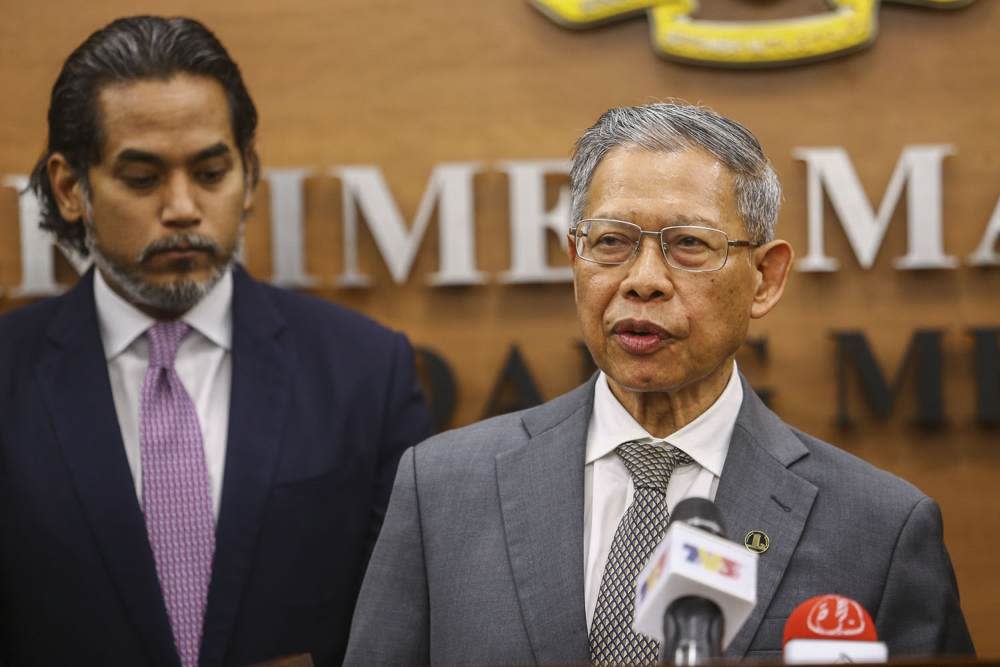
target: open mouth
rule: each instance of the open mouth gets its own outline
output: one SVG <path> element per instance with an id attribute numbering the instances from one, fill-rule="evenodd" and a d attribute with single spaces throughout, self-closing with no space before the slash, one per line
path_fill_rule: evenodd
<path id="1" fill-rule="evenodd" d="M 627 352 L 640 355 L 651 354 L 666 345 L 673 338 L 665 329 L 649 321 L 629 319 L 619 322 L 612 328 L 612 333 L 622 348 Z"/>

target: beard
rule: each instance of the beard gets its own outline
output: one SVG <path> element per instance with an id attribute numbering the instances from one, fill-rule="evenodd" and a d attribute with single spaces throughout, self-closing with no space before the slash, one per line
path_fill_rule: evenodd
<path id="1" fill-rule="evenodd" d="M 184 232 L 156 241 L 142 250 L 130 265 L 111 258 L 102 251 L 94 229 L 92 213 L 88 200 L 84 220 L 86 231 L 85 242 L 94 263 L 104 276 L 119 287 L 126 299 L 137 306 L 144 306 L 171 314 L 180 314 L 189 310 L 201 300 L 231 268 L 240 252 L 243 239 L 244 222 L 240 220 L 236 248 L 226 251 L 213 239 L 199 234 Z M 136 268 L 155 255 L 167 251 L 186 248 L 208 252 L 213 260 L 209 274 L 205 279 L 197 280 L 182 277 L 170 283 L 161 285 L 149 283 Z"/>

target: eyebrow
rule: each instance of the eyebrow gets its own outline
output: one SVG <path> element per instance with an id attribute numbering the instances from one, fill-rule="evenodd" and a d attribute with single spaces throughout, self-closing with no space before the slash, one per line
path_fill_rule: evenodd
<path id="1" fill-rule="evenodd" d="M 680 213 L 672 217 L 669 224 L 664 225 L 664 227 L 679 226 L 683 225 L 692 226 L 704 226 L 716 228 L 720 225 L 716 220 L 697 215 L 691 215 Z M 629 215 L 621 216 L 613 214 L 596 214 L 589 217 L 600 219 L 610 219 L 630 222 L 634 222 L 633 217 Z"/>
<path id="2" fill-rule="evenodd" d="M 196 162 L 220 156 L 229 155 L 231 151 L 229 146 L 222 142 L 219 142 L 198 152 L 191 161 Z"/>
<path id="3" fill-rule="evenodd" d="M 713 219 L 695 215 L 692 216 L 683 214 L 680 214 L 674 217 L 676 223 L 667 226 L 684 225 L 697 225 L 714 227 L 718 225 L 717 221 Z"/>
<path id="4" fill-rule="evenodd" d="M 157 154 L 137 149 L 128 148 L 120 151 L 116 157 L 116 162 L 138 162 L 151 164 L 161 168 L 165 166 L 166 162 Z M 231 154 L 230 147 L 221 141 L 197 152 L 189 161 L 189 163 L 196 163 L 204 160 Z"/>

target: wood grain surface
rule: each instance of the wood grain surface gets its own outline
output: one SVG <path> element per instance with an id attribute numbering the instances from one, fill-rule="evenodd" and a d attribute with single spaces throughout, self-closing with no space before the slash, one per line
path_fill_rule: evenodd
<path id="1" fill-rule="evenodd" d="M 806 167 L 792 155 L 798 147 L 839 146 L 847 150 L 875 209 L 905 145 L 951 143 L 956 152 L 944 162 L 944 247 L 964 263 L 954 270 L 900 271 L 891 262 L 906 252 L 906 205 L 899 205 L 873 268 L 861 269 L 828 203 L 825 249 L 842 263 L 836 274 L 794 273 L 781 305 L 750 332 L 769 341 L 766 361 L 745 350 L 740 364 L 755 385 L 773 390 L 773 407 L 789 422 L 908 479 L 940 501 L 966 613 L 981 656 L 1000 657 L 1000 588 L 993 553 L 1000 545 L 1000 450 L 999 433 L 976 424 L 972 327 L 1000 327 L 1000 268 L 970 268 L 963 260 L 978 244 L 1000 195 L 1000 48 L 1000 1 L 980 0 L 964 9 L 949 11 L 882 3 L 879 37 L 869 49 L 828 61 L 773 70 L 725 70 L 668 63 L 652 53 L 645 17 L 591 30 L 571 31 L 557 27 L 522 0 L 283 0 L 200 0 L 23 3 L 3 0 L 0 42 L 0 176 L 27 173 L 44 147 L 46 100 L 63 58 L 92 31 L 117 16 L 139 12 L 192 15 L 213 28 L 240 64 L 262 117 L 258 145 L 267 168 L 308 167 L 317 171 L 306 187 L 307 267 L 322 283 L 312 292 L 362 311 L 442 354 L 454 370 L 460 395 L 453 426 L 478 419 L 512 343 L 518 346 L 545 399 L 568 390 L 581 380 L 572 289 L 568 284 L 511 286 L 498 281 L 510 262 L 509 187 L 499 164 L 506 160 L 567 158 L 574 140 L 606 107 L 673 98 L 705 103 L 751 127 L 764 144 L 786 188 L 778 233 L 806 253 Z M 437 221 L 433 219 L 408 281 L 394 284 L 367 231 L 361 234 L 361 265 L 376 281 L 370 290 L 336 289 L 332 283 L 343 268 L 340 183 L 328 170 L 343 165 L 375 165 L 381 170 L 403 215 L 412 221 L 435 164 L 461 161 L 484 164 L 475 181 L 477 264 L 490 278 L 482 287 L 431 288 L 425 277 L 438 268 Z M 946 425 L 932 432 L 915 427 L 913 385 L 905 384 L 888 420 L 875 417 L 853 379 L 849 385 L 852 429 L 835 424 L 837 394 L 834 331 L 861 330 L 888 378 L 896 374 L 911 336 L 918 329 L 942 329 Z M 16 191 L 0 187 L 0 289 L 17 285 L 21 276 Z M 264 185 L 248 228 L 247 264 L 253 274 L 270 277 L 270 217 Z M 706 17 L 754 18 L 751 0 L 702 0 Z M 818 0 L 759 3 L 768 18 L 826 10 Z M 553 237 L 550 248 L 553 265 L 566 264 Z M 0 295 L 0 312 L 26 302 Z M 562 180 L 554 177 L 548 190 L 552 204 Z M 63 262 L 59 274 L 68 285 L 75 277 Z"/>

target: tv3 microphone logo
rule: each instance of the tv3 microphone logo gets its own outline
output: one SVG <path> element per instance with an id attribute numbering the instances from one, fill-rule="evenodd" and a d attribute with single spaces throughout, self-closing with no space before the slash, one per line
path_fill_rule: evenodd
<path id="1" fill-rule="evenodd" d="M 735 561 L 697 546 L 686 543 L 682 545 L 685 553 L 685 560 L 690 563 L 700 564 L 705 569 L 725 577 L 739 578 L 740 564 Z"/>
<path id="2" fill-rule="evenodd" d="M 758 21 L 712 21 L 695 19 L 699 0 L 530 0 L 533 5 L 558 24 L 575 29 L 587 28 L 627 18 L 645 12 L 650 23 L 653 47 L 660 55 L 673 60 L 716 66 L 779 66 L 835 56 L 864 47 L 872 43 L 877 35 L 879 10 L 883 0 L 827 0 L 831 10 L 804 17 Z M 976 0 L 884 0 L 884 2 L 942 9 L 955 9 L 969 5 Z"/>
<path id="3" fill-rule="evenodd" d="M 866 629 L 865 613 L 858 602 L 838 595 L 826 595 L 818 599 L 812 606 L 807 616 L 806 623 L 808 630 L 818 636 L 829 637 L 852 637 L 862 634 Z"/>
<path id="4" fill-rule="evenodd" d="M 681 545 L 684 551 L 684 561 L 691 563 L 698 564 L 708 571 L 730 578 L 738 578 L 740 573 L 740 563 L 691 544 L 685 543 Z M 665 550 L 659 556 L 656 562 L 645 579 L 640 582 L 638 592 L 638 598 L 640 602 L 644 599 L 647 591 L 655 587 L 660 580 L 665 570 L 668 554 Z"/>

